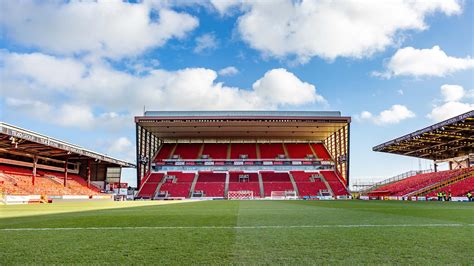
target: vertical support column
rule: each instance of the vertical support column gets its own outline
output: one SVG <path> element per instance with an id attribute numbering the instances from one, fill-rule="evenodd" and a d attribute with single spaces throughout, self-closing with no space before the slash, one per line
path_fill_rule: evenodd
<path id="1" fill-rule="evenodd" d="M 338 130 L 338 142 L 337 140 L 339 147 L 339 155 L 337 159 L 339 161 L 342 156 L 344 153 L 342 149 L 342 140 L 341 135 L 342 137 L 341 131 L 344 129 L 342 128 Z M 342 160 L 339 164 L 339 171 L 340 175 L 342 175 L 344 179 L 346 178 L 345 175 L 345 173 L 343 173 L 343 163 Z"/>
<path id="2" fill-rule="evenodd" d="M 67 181 L 68 173 L 67 168 L 68 170 L 68 157 L 66 157 L 64 167 L 64 187 L 68 186 L 67 185 Z"/>
<path id="3" fill-rule="evenodd" d="M 136 177 L 137 183 L 137 188 L 139 189 L 141 184 L 141 180 L 140 161 L 140 154 L 141 152 L 139 142 L 139 126 L 140 125 L 136 124 L 136 159 L 137 175 L 137 179 Z"/>
<path id="4" fill-rule="evenodd" d="M 434 165 L 434 171 L 437 172 L 437 166 L 438 166 L 435 160 Z"/>
<path id="5" fill-rule="evenodd" d="M 152 151 L 152 145 L 151 136 L 152 138 L 151 132 L 147 131 L 147 141 L 148 157 L 147 168 L 147 172 L 149 172 L 151 171 Z"/>
<path id="6" fill-rule="evenodd" d="M 33 168 L 32 183 L 33 187 L 35 185 L 35 181 L 37 173 L 37 163 L 38 159 L 36 153 L 33 158 Z"/>
<path id="7" fill-rule="evenodd" d="M 87 181 L 88 187 L 90 187 L 91 179 L 91 164 L 90 159 L 86 162 L 88 163 L 87 170 Z"/>
<path id="8" fill-rule="evenodd" d="M 348 123 L 347 126 L 347 131 L 346 135 L 347 141 L 346 140 L 347 144 L 346 142 L 347 147 L 346 150 L 347 154 L 346 159 L 346 186 L 349 187 L 350 175 L 350 154 L 350 123 Z"/>
<path id="9" fill-rule="evenodd" d="M 336 133 L 333 133 L 331 137 L 332 141 L 333 151 L 335 152 L 333 153 L 335 164 L 335 168 L 338 172 L 339 170 L 339 163 L 337 157 L 338 159 L 338 154 L 336 146 Z"/>

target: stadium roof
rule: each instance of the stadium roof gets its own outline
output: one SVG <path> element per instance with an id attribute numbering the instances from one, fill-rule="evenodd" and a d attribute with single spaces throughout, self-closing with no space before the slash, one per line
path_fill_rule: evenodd
<path id="1" fill-rule="evenodd" d="M 164 139 L 173 140 L 181 138 L 233 138 L 262 139 L 281 138 L 297 140 L 324 140 L 332 134 L 350 123 L 350 117 L 344 117 L 338 112 L 294 111 L 147 111 L 144 116 L 140 116 L 135 118 L 136 123 L 159 138 Z"/>
<path id="2" fill-rule="evenodd" d="M 0 151 L 15 153 L 21 152 L 22 153 L 57 159 L 65 159 L 67 156 L 70 160 L 79 159 L 86 159 L 88 158 L 96 160 L 102 163 L 125 167 L 135 167 L 134 164 L 92 151 L 86 149 L 78 146 L 24 129 L 15 126 L 0 122 Z"/>
<path id="3" fill-rule="evenodd" d="M 373 151 L 392 153 L 426 159 L 437 160 L 443 160 L 461 156 L 469 155 L 470 153 L 474 153 L 474 110 L 466 113 L 449 119 L 406 135 L 379 145 L 373 147 Z"/>

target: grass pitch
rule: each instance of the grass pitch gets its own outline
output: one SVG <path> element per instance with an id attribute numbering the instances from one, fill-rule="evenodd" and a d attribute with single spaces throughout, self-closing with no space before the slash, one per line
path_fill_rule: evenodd
<path id="1" fill-rule="evenodd" d="M 0 265 L 65 263 L 70 264 L 116 264 L 120 263 L 149 264 L 344 264 L 474 264 L 474 204 L 451 202 L 315 201 L 209 201 L 165 204 L 166 202 L 115 202 L 61 203 L 46 205 L 30 205 L 0 206 Z"/>

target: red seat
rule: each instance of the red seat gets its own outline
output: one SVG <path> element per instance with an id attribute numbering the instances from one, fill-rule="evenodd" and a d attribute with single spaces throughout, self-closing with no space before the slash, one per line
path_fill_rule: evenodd
<path id="1" fill-rule="evenodd" d="M 311 144 L 315 153 L 316 153 L 317 158 L 325 160 L 330 160 L 331 158 L 331 157 L 325 146 L 321 143 L 314 143 L 312 144 Z"/>
<path id="2" fill-rule="evenodd" d="M 175 145 L 176 144 L 170 144 L 166 143 L 162 145 L 154 161 L 158 161 L 166 159 L 169 159 L 172 151 Z"/>
<path id="3" fill-rule="evenodd" d="M 247 155 L 248 159 L 255 159 L 257 158 L 256 151 L 256 144 L 253 144 L 244 143 L 240 144 L 231 144 L 231 159 L 238 159 L 242 158 L 239 156 L 243 155 Z"/>
<path id="4" fill-rule="evenodd" d="M 313 153 L 308 143 L 287 143 L 285 145 L 288 152 L 288 154 L 291 159 L 304 159 L 309 155 L 313 155 Z"/>
<path id="5" fill-rule="evenodd" d="M 204 155 L 208 155 L 210 158 L 211 159 L 227 159 L 228 144 L 209 143 L 205 143 L 204 146 L 202 154 Z"/>
<path id="6" fill-rule="evenodd" d="M 199 143 L 192 143 L 188 144 L 177 144 L 177 146 L 173 154 L 173 156 L 178 155 L 182 159 L 197 159 L 199 154 L 199 152 L 203 144 Z"/>
<path id="7" fill-rule="evenodd" d="M 260 156 L 261 159 L 274 159 L 278 157 L 280 155 L 285 155 L 285 154 L 282 143 L 270 143 L 266 144 L 259 144 Z"/>
<path id="8" fill-rule="evenodd" d="M 403 196 L 440 182 L 443 182 L 467 172 L 474 168 L 463 168 L 465 169 L 460 169 L 420 174 L 409 177 L 396 182 L 385 185 L 380 187 L 375 190 L 370 192 L 369 195 L 374 196 L 380 195 L 380 193 L 387 196 Z"/>

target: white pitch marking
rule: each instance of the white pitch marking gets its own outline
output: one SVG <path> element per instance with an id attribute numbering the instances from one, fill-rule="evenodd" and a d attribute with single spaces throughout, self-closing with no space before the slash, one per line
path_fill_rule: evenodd
<path id="1" fill-rule="evenodd" d="M 346 225 L 271 225 L 249 226 L 156 226 L 134 227 L 86 227 L 44 228 L 0 228 L 0 231 L 63 231 L 86 230 L 132 230 L 149 229 L 153 230 L 194 229 L 278 229 L 301 228 L 349 228 L 384 227 L 451 227 L 474 226 L 474 224 L 350 224 Z"/>

